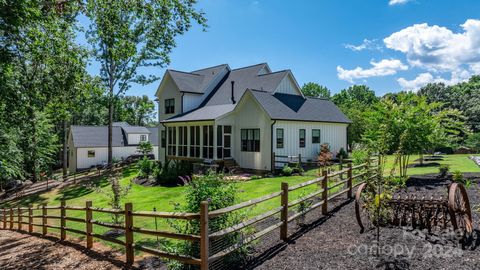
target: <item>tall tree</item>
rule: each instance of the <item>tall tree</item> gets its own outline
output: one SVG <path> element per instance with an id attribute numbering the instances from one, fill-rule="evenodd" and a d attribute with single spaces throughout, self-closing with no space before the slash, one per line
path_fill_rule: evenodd
<path id="1" fill-rule="evenodd" d="M 137 73 L 140 67 L 158 66 L 162 67 L 169 63 L 169 55 L 172 49 L 176 46 L 175 37 L 183 34 L 191 28 L 192 20 L 206 28 L 206 20 L 203 13 L 194 8 L 196 0 L 143 0 L 135 1 L 135 4 L 128 0 L 113 1 L 109 0 L 87 0 L 86 14 L 91 23 L 87 32 L 88 42 L 92 45 L 94 57 L 100 64 L 100 76 L 108 92 L 108 163 L 112 163 L 112 127 L 115 99 L 126 91 L 132 83 L 147 84 L 157 80 L 157 76 L 152 75 L 148 77 Z"/>
<path id="2" fill-rule="evenodd" d="M 114 121 L 124 121 L 132 125 L 145 126 L 149 125 L 154 123 L 155 115 L 155 108 L 154 101 L 151 100 L 145 95 L 141 96 L 124 96 L 119 98 L 116 103 L 114 114 Z"/>
<path id="3" fill-rule="evenodd" d="M 309 83 L 304 84 L 301 89 L 302 93 L 306 96 L 308 97 L 321 98 L 330 99 L 331 94 L 330 90 L 326 87 L 313 82 L 309 82 Z"/>

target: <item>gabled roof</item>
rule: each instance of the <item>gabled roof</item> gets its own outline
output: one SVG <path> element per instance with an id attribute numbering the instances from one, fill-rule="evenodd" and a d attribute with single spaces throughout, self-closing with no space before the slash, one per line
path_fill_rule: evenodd
<path id="1" fill-rule="evenodd" d="M 127 126 L 122 128 L 127 134 L 150 134 L 150 130 L 145 127 L 141 126 Z"/>
<path id="2" fill-rule="evenodd" d="M 167 72 L 170 76 L 181 92 L 195 93 L 199 94 L 203 94 L 214 78 L 224 70 L 227 69 L 229 70 L 229 66 L 226 64 L 216 66 L 189 72 L 178 71 L 169 69 L 168 68 Z"/>
<path id="3" fill-rule="evenodd" d="M 77 126 L 73 125 L 71 128 L 71 134 L 73 141 L 74 147 L 108 147 L 108 126 Z M 124 127 L 118 126 L 114 126 L 112 129 L 112 146 L 115 147 L 126 146 L 127 144 L 125 133 L 125 128 L 139 128 L 143 129 L 145 134 L 149 134 L 148 138 L 152 145 L 158 145 L 158 127 L 152 128 L 141 127 L 135 126 L 130 126 L 129 125 Z"/>
<path id="4" fill-rule="evenodd" d="M 346 117 L 334 103 L 328 100 L 316 98 L 303 98 L 303 96 L 280 93 L 272 94 L 266 91 L 248 90 L 270 117 L 271 119 L 276 120 L 310 121 L 321 122 L 346 123 L 351 123 L 351 120 Z"/>

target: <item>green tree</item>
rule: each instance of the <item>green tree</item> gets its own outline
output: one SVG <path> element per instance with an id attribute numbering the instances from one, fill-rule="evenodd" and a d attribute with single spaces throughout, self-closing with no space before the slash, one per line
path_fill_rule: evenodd
<path id="1" fill-rule="evenodd" d="M 136 1 L 134 5 L 130 0 L 111 1 L 107 0 L 87 0 L 86 15 L 91 23 L 87 32 L 88 41 L 93 48 L 93 56 L 100 64 L 100 76 L 104 85 L 108 91 L 108 163 L 112 163 L 112 127 L 115 99 L 129 89 L 132 83 L 147 84 L 157 80 L 156 76 L 147 77 L 137 73 L 139 68 L 153 66 L 163 67 L 170 62 L 169 54 L 176 44 L 175 37 L 188 31 L 194 21 L 205 27 L 206 21 L 203 13 L 198 11 L 194 7 L 196 0 L 170 0 Z"/>
<path id="2" fill-rule="evenodd" d="M 470 148 L 475 150 L 478 153 L 480 153 L 480 133 L 472 133 L 470 134 L 469 134 L 465 142 L 465 145 Z"/>
<path id="3" fill-rule="evenodd" d="M 155 108 L 154 101 L 151 100 L 145 95 L 141 96 L 127 96 L 121 97 L 117 100 L 114 113 L 114 121 L 124 121 L 132 125 L 145 126 L 154 123 L 155 119 Z"/>
<path id="4" fill-rule="evenodd" d="M 306 96 L 308 97 L 321 98 L 330 99 L 331 94 L 329 89 L 326 87 L 313 82 L 309 82 L 309 83 L 304 84 L 301 89 L 302 93 Z"/>
<path id="5" fill-rule="evenodd" d="M 140 143 L 137 148 L 137 151 L 143 155 L 145 156 L 151 153 L 152 153 L 153 149 L 153 145 L 148 141 L 144 141 L 146 142 L 140 142 Z"/>
<path id="6" fill-rule="evenodd" d="M 354 85 L 350 87 L 342 90 L 338 94 L 333 95 L 332 100 L 349 118 L 352 122 L 347 129 L 348 137 L 348 144 L 358 143 L 362 141 L 362 136 L 365 131 L 366 119 L 367 115 L 375 104 L 380 100 L 375 96 L 375 92 L 365 85 Z"/>

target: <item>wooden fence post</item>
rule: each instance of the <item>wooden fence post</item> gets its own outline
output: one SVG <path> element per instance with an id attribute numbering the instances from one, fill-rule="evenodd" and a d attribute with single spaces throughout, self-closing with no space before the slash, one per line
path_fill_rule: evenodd
<path id="1" fill-rule="evenodd" d="M 352 163 L 348 163 L 348 173 L 347 178 L 348 176 L 347 187 L 348 187 L 347 198 L 352 198 L 353 190 L 353 174 Z"/>
<path id="2" fill-rule="evenodd" d="M 324 177 L 322 181 L 322 190 L 323 188 L 322 197 L 323 202 L 322 207 L 322 214 L 325 215 L 327 214 L 328 210 L 328 171 L 324 170 L 322 173 L 323 177 Z"/>
<path id="3" fill-rule="evenodd" d="M 125 239 L 126 261 L 127 265 L 132 265 L 134 261 L 134 254 L 133 243 L 134 241 L 132 228 L 133 230 L 133 217 L 132 215 L 133 207 L 132 203 L 126 203 L 125 206 Z"/>
<path id="4" fill-rule="evenodd" d="M 61 240 L 65 240 L 66 238 L 66 230 L 65 232 L 66 222 L 65 218 L 66 216 L 66 209 L 65 207 L 66 205 L 64 200 L 61 201 L 60 218 L 60 222 Z"/>
<path id="5" fill-rule="evenodd" d="M 9 227 L 11 231 L 13 228 L 13 210 L 14 209 L 10 208 L 10 222 Z"/>
<path id="6" fill-rule="evenodd" d="M 42 234 L 45 235 L 47 234 L 47 226 L 46 228 L 47 222 L 47 210 L 45 205 L 43 205 L 42 208 Z"/>
<path id="7" fill-rule="evenodd" d="M 201 236 L 200 243 L 200 253 L 201 265 L 200 269 L 203 270 L 208 270 L 209 268 L 209 220 L 208 201 L 202 201 L 200 205 L 200 238 Z"/>
<path id="8" fill-rule="evenodd" d="M 28 216 L 28 224 L 29 222 L 28 229 L 29 233 L 32 233 L 33 231 L 33 220 L 32 215 L 33 217 L 33 211 L 31 205 L 29 205 L 28 214 L 29 218 Z"/>
<path id="9" fill-rule="evenodd" d="M 17 220 L 18 222 L 17 226 L 18 230 L 22 230 L 22 215 L 20 206 L 18 206 L 17 209 Z"/>
<path id="10" fill-rule="evenodd" d="M 286 241 L 288 237 L 288 191 L 289 187 L 288 183 L 284 182 L 282 182 L 281 187 L 282 191 L 281 200 L 282 211 L 281 212 L 281 220 L 283 224 L 281 225 L 280 230 L 280 234 L 281 240 Z"/>
<path id="11" fill-rule="evenodd" d="M 3 229 L 6 229 L 7 227 L 7 217 L 6 210 L 7 209 L 3 208 Z"/>
<path id="12" fill-rule="evenodd" d="M 86 236 L 87 248 L 90 249 L 92 248 L 93 244 L 93 238 L 92 234 L 93 226 L 92 221 L 93 217 L 92 212 L 91 206 L 92 208 L 92 201 L 86 201 Z"/>

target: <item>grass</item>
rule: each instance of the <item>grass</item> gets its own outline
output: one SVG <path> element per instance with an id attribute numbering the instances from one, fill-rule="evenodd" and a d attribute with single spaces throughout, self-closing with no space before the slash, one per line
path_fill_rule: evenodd
<path id="1" fill-rule="evenodd" d="M 453 155 L 443 155 L 444 159 L 440 161 L 431 161 L 441 164 L 445 164 L 450 166 L 450 171 L 454 171 L 458 170 L 462 172 L 480 172 L 480 167 L 476 165 L 473 161 L 468 158 L 472 154 L 457 154 Z M 438 173 L 438 166 L 433 166 L 431 167 L 422 167 L 408 168 L 407 173 L 409 175 L 413 175 L 433 173 Z M 388 174 L 392 168 L 394 163 L 394 155 L 388 156 L 384 172 Z M 419 163 L 416 160 L 420 157 L 417 155 L 411 155 L 409 164 Z M 399 169 L 396 169 L 397 174 Z"/>

